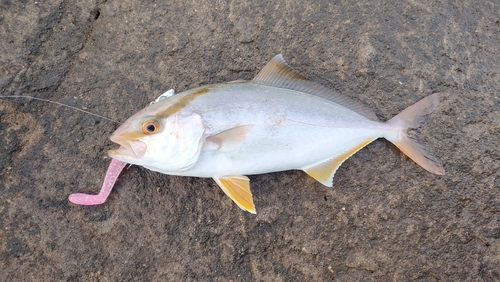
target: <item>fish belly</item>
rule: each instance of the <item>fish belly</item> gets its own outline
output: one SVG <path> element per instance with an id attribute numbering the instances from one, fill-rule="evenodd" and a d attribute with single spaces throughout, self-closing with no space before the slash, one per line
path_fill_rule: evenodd
<path id="1" fill-rule="evenodd" d="M 229 152 L 211 151 L 203 151 L 196 165 L 187 171 L 182 175 L 187 175 L 201 177 L 207 177 L 237 175 L 249 175 L 296 169 L 302 169 L 322 162 L 345 153 L 367 141 L 370 142 L 379 137 L 380 132 L 360 130 L 339 129 L 337 130 L 329 130 L 330 136 L 312 134 L 303 138 L 287 139 L 288 140 L 278 139 L 256 140 L 251 144 L 242 144 L 242 147 Z M 310 138 L 317 135 L 318 139 Z"/>

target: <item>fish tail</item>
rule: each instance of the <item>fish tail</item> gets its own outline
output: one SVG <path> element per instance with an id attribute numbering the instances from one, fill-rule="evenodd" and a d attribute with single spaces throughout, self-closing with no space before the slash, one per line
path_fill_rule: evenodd
<path id="1" fill-rule="evenodd" d="M 426 121 L 428 117 L 436 108 L 448 95 L 448 93 L 435 93 L 426 97 L 414 104 L 410 106 L 394 117 L 385 123 L 388 125 L 399 130 L 385 136 L 384 137 L 390 141 L 396 146 L 405 154 L 423 168 L 432 173 L 439 175 L 444 175 L 444 169 L 439 160 L 429 152 L 425 146 L 419 141 L 413 129 L 418 129 Z"/>

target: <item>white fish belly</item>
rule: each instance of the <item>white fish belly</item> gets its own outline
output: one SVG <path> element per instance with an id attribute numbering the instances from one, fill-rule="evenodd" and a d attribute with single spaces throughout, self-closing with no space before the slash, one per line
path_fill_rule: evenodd
<path id="1" fill-rule="evenodd" d="M 350 129 L 334 129 L 326 130 L 322 128 L 320 134 L 315 134 L 310 129 L 307 131 L 302 128 L 291 128 L 309 135 L 296 135 L 292 138 L 280 139 L 282 138 L 245 140 L 239 148 L 228 152 L 218 151 L 203 151 L 195 166 L 179 174 L 184 175 L 206 177 L 236 175 L 248 175 L 295 169 L 301 169 L 324 161 L 344 153 L 364 142 L 378 138 L 381 134 L 380 130 Z M 326 133 L 330 133 L 327 137 Z"/>

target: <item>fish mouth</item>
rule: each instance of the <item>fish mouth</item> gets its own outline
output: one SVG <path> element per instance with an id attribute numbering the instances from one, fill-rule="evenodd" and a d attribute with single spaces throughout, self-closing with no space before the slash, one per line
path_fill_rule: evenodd
<path id="1" fill-rule="evenodd" d="M 142 157 L 146 151 L 147 147 L 146 143 L 138 140 L 123 140 L 120 136 L 116 136 L 112 135 L 110 138 L 113 142 L 118 144 L 121 146 L 117 149 L 111 150 L 108 151 L 108 155 L 113 158 L 119 159 L 120 160 L 124 160 L 137 159 Z"/>

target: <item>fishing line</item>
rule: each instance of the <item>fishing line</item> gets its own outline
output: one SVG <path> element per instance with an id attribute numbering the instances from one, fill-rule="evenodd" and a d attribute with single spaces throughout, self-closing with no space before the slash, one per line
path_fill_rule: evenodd
<path id="1" fill-rule="evenodd" d="M 121 124 L 121 122 L 100 115 L 81 109 L 68 105 L 58 102 L 45 99 L 31 96 L 13 95 L 0 95 L 0 98 L 26 98 L 41 101 L 50 103 L 65 107 L 91 115 L 97 117 L 116 123 Z"/>

